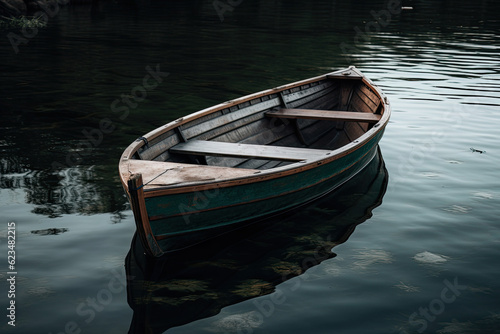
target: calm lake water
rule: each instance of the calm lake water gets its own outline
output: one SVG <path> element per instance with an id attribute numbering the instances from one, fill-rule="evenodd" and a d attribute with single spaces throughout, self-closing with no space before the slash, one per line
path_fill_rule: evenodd
<path id="1" fill-rule="evenodd" d="M 45 29 L 0 31 L 0 305 L 0 332 L 10 333 L 230 333 L 500 333 L 500 225 L 500 17 L 499 1 L 314 1 L 243 1 L 188 1 L 100 2 L 95 5 L 71 5 L 51 12 Z M 394 112 L 380 145 L 380 154 L 369 168 L 335 193 L 309 207 L 188 252 L 160 260 L 145 259 L 133 240 L 135 225 L 118 177 L 117 164 L 122 150 L 141 135 L 180 116 L 243 95 L 350 66 L 355 64 L 388 95 Z M 15 297 L 9 297 L 7 238 L 9 222 L 16 223 Z M 15 300 L 15 328 L 8 324 L 8 305 Z M 145 76 L 156 73 L 158 84 L 143 90 Z"/>

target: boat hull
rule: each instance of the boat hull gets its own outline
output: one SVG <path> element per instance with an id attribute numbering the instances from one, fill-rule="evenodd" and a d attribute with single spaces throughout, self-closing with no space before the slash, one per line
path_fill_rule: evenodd
<path id="1" fill-rule="evenodd" d="M 341 158 L 307 170 L 271 180 L 230 187 L 219 188 L 207 186 L 206 190 L 146 198 L 146 207 L 150 217 L 151 230 L 163 252 L 169 252 L 192 246 L 212 237 L 222 234 L 258 220 L 292 209 L 316 199 L 334 190 L 361 171 L 376 155 L 378 141 L 384 132 L 380 132 L 377 136 L 355 151 Z"/>

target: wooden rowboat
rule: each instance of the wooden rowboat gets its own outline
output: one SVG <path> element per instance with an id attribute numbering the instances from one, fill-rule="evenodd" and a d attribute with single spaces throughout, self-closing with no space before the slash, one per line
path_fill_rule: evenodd
<path id="1" fill-rule="evenodd" d="M 155 256 L 188 247 L 246 224 L 307 203 L 333 190 L 354 176 L 372 160 L 390 116 L 390 105 L 381 91 L 355 67 L 349 68 L 249 95 L 199 111 L 166 124 L 137 139 L 124 151 L 119 164 L 120 177 L 134 214 L 138 234 L 148 253 Z"/>

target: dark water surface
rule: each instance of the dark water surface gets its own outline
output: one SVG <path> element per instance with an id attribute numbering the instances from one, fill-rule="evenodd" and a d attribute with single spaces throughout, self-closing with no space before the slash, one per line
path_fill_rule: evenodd
<path id="1" fill-rule="evenodd" d="M 148 333 L 215 333 L 499 333 L 500 183 L 500 3 L 492 1 L 314 1 L 243 1 L 155 1 L 139 3 L 101 2 L 94 6 L 72 5 L 51 13 L 46 29 L 0 31 L 0 309 L 1 333 L 120 333 Z M 270 224 L 175 257 L 154 261 L 142 258 L 133 241 L 135 226 L 118 178 L 117 165 L 121 152 L 131 141 L 165 123 L 186 114 L 246 94 L 350 66 L 356 65 L 386 92 L 394 110 L 381 144 L 381 154 L 368 170 L 331 196 L 290 216 L 277 218 Z M 7 239 L 9 222 L 16 223 L 15 297 L 9 297 Z M 16 302 L 16 327 L 8 325 L 9 301 Z"/>

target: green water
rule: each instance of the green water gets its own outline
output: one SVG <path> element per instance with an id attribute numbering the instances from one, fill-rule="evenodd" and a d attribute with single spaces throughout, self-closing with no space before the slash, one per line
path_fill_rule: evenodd
<path id="1" fill-rule="evenodd" d="M 50 13 L 46 29 L 0 31 L 0 252 L 0 303 L 4 310 L 0 323 L 1 333 L 123 333 L 129 330 L 135 312 L 128 306 L 124 263 L 135 228 L 116 170 L 121 151 L 138 137 L 171 120 L 233 98 L 355 64 L 388 95 L 394 112 L 379 147 L 390 178 L 382 202 L 345 242 L 332 249 L 338 255 L 318 263 L 299 276 L 267 285 L 248 299 L 227 298 L 238 303 L 222 306 L 220 312 L 166 331 L 172 333 L 497 333 L 500 326 L 498 258 L 500 254 L 499 234 L 500 50 L 500 4 L 492 1 L 428 1 L 270 2 L 248 0 L 223 2 L 227 7 L 215 7 L 212 1 L 154 1 L 124 4 L 105 1 L 95 5 L 69 5 Z M 16 223 L 16 328 L 8 324 L 8 234 L 8 222 Z M 234 266 L 245 265 L 245 256 L 230 258 Z M 249 283 L 254 278 L 250 269 L 241 280 Z M 172 299 L 181 301 L 187 296 L 178 291 Z M 165 319 L 162 331 L 174 315 L 161 314 Z M 253 260 L 255 273 L 266 267 Z M 211 279 L 209 269 L 197 279 Z M 322 222 L 323 215 L 312 215 L 316 224 Z M 229 290 L 223 285 L 209 293 Z M 204 313 L 189 307 L 182 312 Z M 285 261 L 287 254 L 278 253 L 278 260 Z M 326 218 L 332 213 L 319 206 Z"/>

